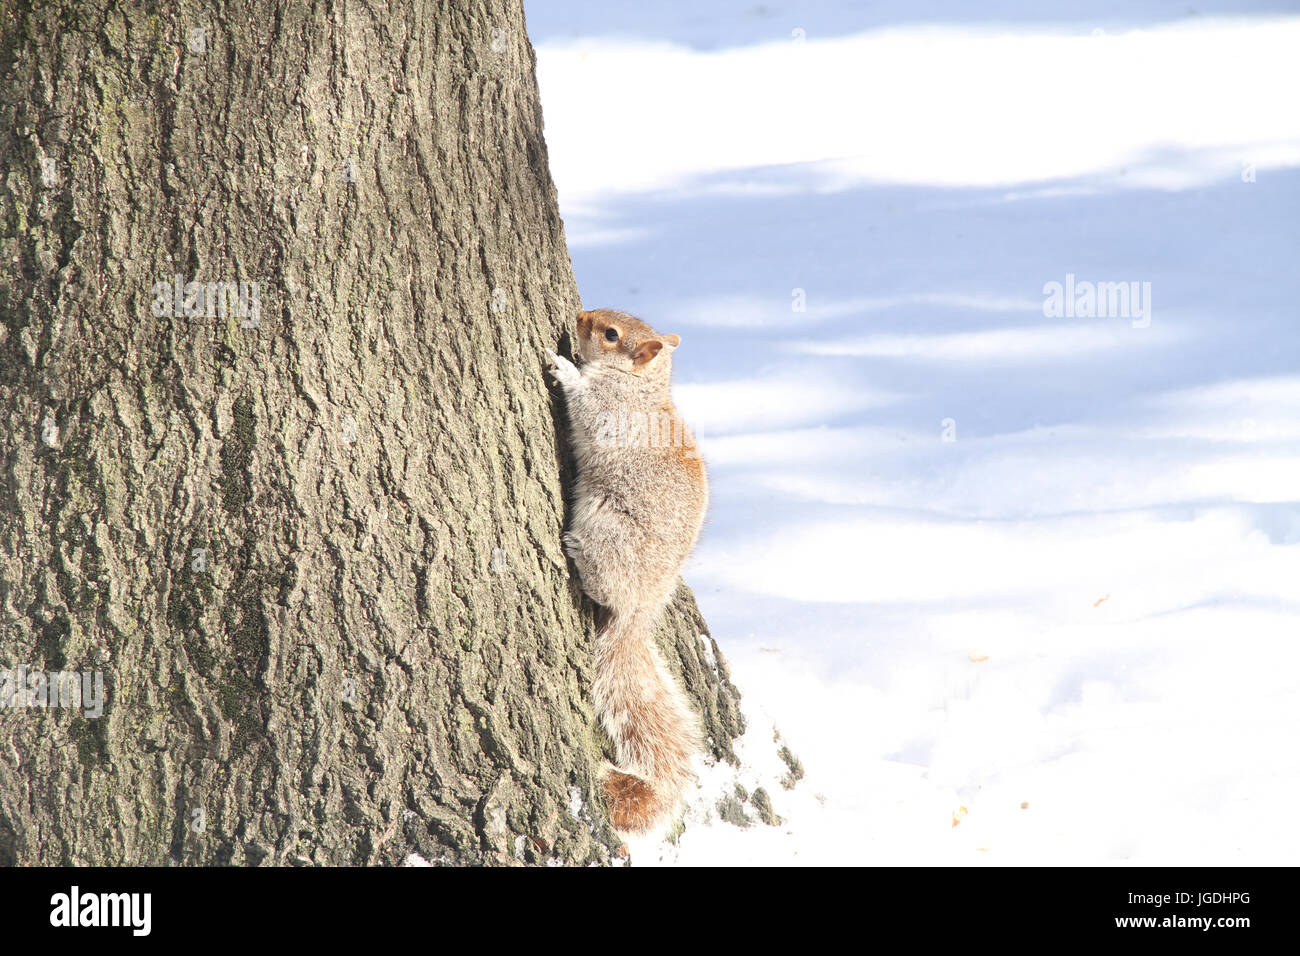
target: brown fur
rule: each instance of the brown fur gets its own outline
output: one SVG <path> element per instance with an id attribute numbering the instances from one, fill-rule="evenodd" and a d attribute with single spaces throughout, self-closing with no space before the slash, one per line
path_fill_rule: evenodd
<path id="1" fill-rule="evenodd" d="M 609 774 L 604 788 L 614 826 L 624 832 L 645 832 L 676 810 L 690 774 L 689 763 L 700 739 L 697 720 L 662 660 L 652 637 L 661 613 L 676 588 L 680 568 L 696 542 L 707 505 L 707 475 L 689 430 L 679 425 L 669 392 L 672 353 L 681 341 L 676 335 L 661 335 L 635 317 L 611 309 L 579 313 L 575 352 L 582 369 L 548 352 L 566 397 L 579 473 L 574 495 L 573 519 L 565 540 L 587 594 L 603 608 L 596 644 L 596 678 L 592 693 L 603 725 L 613 741 L 620 769 Z M 619 419 L 648 422 L 645 432 L 612 430 L 609 424 Z M 659 415 L 672 424 L 665 435 Z"/>
<path id="2" fill-rule="evenodd" d="M 621 832 L 632 833 L 643 832 L 653 826 L 661 811 L 653 788 L 642 779 L 617 771 L 612 771 L 604 782 L 604 792 L 614 827 Z"/>

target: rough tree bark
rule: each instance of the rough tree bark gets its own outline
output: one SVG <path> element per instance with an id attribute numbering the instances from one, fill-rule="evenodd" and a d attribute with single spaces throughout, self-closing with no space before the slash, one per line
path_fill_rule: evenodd
<path id="1" fill-rule="evenodd" d="M 0 707 L 0 864 L 394 864 L 413 853 L 445 863 L 608 862 L 618 846 L 593 781 L 608 746 L 590 714 L 592 613 L 560 548 L 567 464 L 541 351 L 562 344 L 579 304 L 548 168 L 534 64 L 519 0 L 235 0 L 220 2 L 1 2 L 0 12 L 0 624 L 0 668 L 104 672 L 106 707 L 98 720 L 69 707 Z M 729 760 L 740 725 L 737 692 L 685 586 L 661 629 L 666 652 L 703 714 L 715 758 Z M 245 311 L 220 284 L 245 282 Z"/>

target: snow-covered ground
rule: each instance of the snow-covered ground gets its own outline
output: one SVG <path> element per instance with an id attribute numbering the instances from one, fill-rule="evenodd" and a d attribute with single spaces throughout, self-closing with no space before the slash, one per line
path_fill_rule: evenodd
<path id="1" fill-rule="evenodd" d="M 783 823 L 741 828 L 720 819 L 719 796 L 734 785 L 721 768 L 704 769 L 685 832 L 676 843 L 633 845 L 633 863 L 1296 864 L 1300 855 L 1300 467 L 1300 11 L 1269 3 L 992 3 L 977 13 L 956 2 L 776 4 L 667 0 L 653 4 L 528 0 L 551 158 L 584 305 L 625 309 L 684 339 L 676 356 L 678 405 L 699 434 L 712 473 L 712 510 L 699 550 L 685 571 L 752 714 L 742 784 L 764 787 Z M 1093 318 L 1046 315 L 1045 285 L 1138 282 L 1127 313 Z M 793 791 L 782 788 L 774 725 L 807 770 Z"/>

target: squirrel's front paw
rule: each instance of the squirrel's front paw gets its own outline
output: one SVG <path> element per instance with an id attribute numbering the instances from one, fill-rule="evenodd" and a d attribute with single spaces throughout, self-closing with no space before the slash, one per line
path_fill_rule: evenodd
<path id="1" fill-rule="evenodd" d="M 559 384 L 567 388 L 577 386 L 581 380 L 581 374 L 578 370 L 568 359 L 557 355 L 548 348 L 545 352 L 546 356 L 553 366 L 550 371 L 552 375 Z"/>
<path id="2" fill-rule="evenodd" d="M 565 551 L 568 555 L 576 560 L 582 555 L 582 543 L 578 535 L 571 531 L 564 533 L 562 538 Z"/>

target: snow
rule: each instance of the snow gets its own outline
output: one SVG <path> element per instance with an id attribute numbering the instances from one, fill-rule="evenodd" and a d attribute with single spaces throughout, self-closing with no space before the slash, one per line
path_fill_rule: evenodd
<path id="1" fill-rule="evenodd" d="M 711 466 L 710 520 L 685 574 L 729 663 L 750 720 L 739 769 L 701 762 L 682 834 L 632 842 L 632 864 L 1292 864 L 1300 853 L 1290 808 L 1299 789 L 1300 339 L 1297 329 L 1300 173 L 1299 18 L 1280 4 L 1090 3 L 1028 4 L 814 2 L 794 7 L 671 0 L 652 6 L 528 1 L 552 167 L 584 305 L 625 309 L 681 337 L 674 393 Z M 1048 318 L 1045 285 L 1078 281 L 1151 283 L 1150 318 Z M 765 790 L 783 823 L 735 826 L 718 809 L 736 787 Z M 773 738 L 778 731 L 807 771 L 791 790 Z"/>

